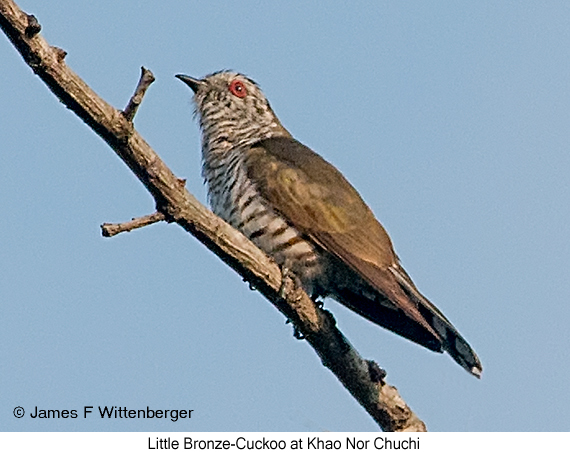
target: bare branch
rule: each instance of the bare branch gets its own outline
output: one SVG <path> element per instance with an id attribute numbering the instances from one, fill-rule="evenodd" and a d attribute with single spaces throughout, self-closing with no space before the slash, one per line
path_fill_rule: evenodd
<path id="1" fill-rule="evenodd" d="M 124 116 L 128 121 L 132 122 L 137 111 L 148 88 L 155 80 L 153 73 L 149 70 L 141 66 L 141 76 L 138 84 L 136 89 L 127 106 L 123 111 Z"/>
<path id="2" fill-rule="evenodd" d="M 138 218 L 134 218 L 129 222 L 114 224 L 108 223 L 104 223 L 101 225 L 102 235 L 106 237 L 111 237 L 118 234 L 122 232 L 128 232 L 132 230 L 144 227 L 155 223 L 161 221 L 165 220 L 165 215 L 161 212 L 157 212 Z"/>
<path id="3" fill-rule="evenodd" d="M 61 49 L 52 48 L 39 33 L 39 24 L 20 10 L 12 0 L 0 0 L 0 26 L 29 65 L 61 101 L 107 142 L 136 175 L 154 197 L 158 210 L 167 221 L 175 222 L 198 239 L 260 292 L 286 316 L 313 347 L 324 363 L 385 431 L 425 431 L 425 425 L 408 407 L 395 388 L 386 384 L 380 368 L 363 359 L 337 328 L 331 314 L 317 307 L 304 291 L 296 287 L 288 276 L 284 283 L 279 267 L 243 235 L 216 216 L 196 200 L 137 132 L 124 114 L 105 102 L 65 64 Z"/>

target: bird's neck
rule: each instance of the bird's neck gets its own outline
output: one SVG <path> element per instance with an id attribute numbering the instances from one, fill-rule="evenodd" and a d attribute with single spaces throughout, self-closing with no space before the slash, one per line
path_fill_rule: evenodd
<path id="1" fill-rule="evenodd" d="M 256 125 L 244 126 L 234 130 L 231 134 L 227 132 L 232 128 L 224 127 L 202 127 L 202 150 L 204 163 L 217 165 L 222 164 L 234 158 L 236 153 L 242 153 L 258 141 L 275 137 L 291 137 L 291 135 L 276 118 L 275 120 L 265 125 Z"/>

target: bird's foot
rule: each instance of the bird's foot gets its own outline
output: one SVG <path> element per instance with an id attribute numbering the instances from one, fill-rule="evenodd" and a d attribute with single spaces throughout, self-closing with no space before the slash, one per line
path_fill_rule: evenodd
<path id="1" fill-rule="evenodd" d="M 287 279 L 290 273 L 290 270 L 285 265 L 281 266 L 280 265 L 281 275 L 281 283 L 280 288 L 278 293 L 280 298 L 284 298 L 285 295 L 287 290 Z"/>

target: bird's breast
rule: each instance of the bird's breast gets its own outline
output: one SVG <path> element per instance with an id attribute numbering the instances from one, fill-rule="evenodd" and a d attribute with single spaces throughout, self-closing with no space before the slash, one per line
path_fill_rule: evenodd
<path id="1" fill-rule="evenodd" d="M 305 290 L 310 293 L 316 291 L 325 284 L 325 263 L 315 245 L 305 238 L 288 220 L 273 209 L 268 201 L 262 197 L 252 181 L 248 179 L 244 166 L 236 159 L 228 158 L 227 164 L 206 165 L 204 173 L 208 186 L 210 202 L 213 212 L 241 232 L 274 260 L 278 265 L 287 267 L 299 278 Z"/>

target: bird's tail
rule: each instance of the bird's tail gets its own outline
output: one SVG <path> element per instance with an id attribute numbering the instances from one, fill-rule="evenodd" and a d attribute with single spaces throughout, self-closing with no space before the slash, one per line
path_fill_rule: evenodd
<path id="1" fill-rule="evenodd" d="M 413 306 L 414 316 L 410 316 L 379 292 L 374 293 L 351 290 L 351 288 L 338 288 L 334 298 L 373 322 L 429 349 L 440 353 L 444 351 L 448 352 L 453 359 L 470 373 L 478 378 L 481 376 L 482 368 L 480 361 L 475 352 L 444 315 L 426 298 L 417 289 L 403 268 L 399 266 L 389 268 L 403 292 L 401 296 L 409 300 L 408 304 Z"/>
<path id="2" fill-rule="evenodd" d="M 406 294 L 416 305 L 421 315 L 437 334 L 441 347 L 450 354 L 453 359 L 470 373 L 478 378 L 481 378 L 482 368 L 480 360 L 472 348 L 451 323 L 441 312 L 441 311 L 419 292 L 403 268 L 400 266 L 389 268 L 401 287 Z"/>

